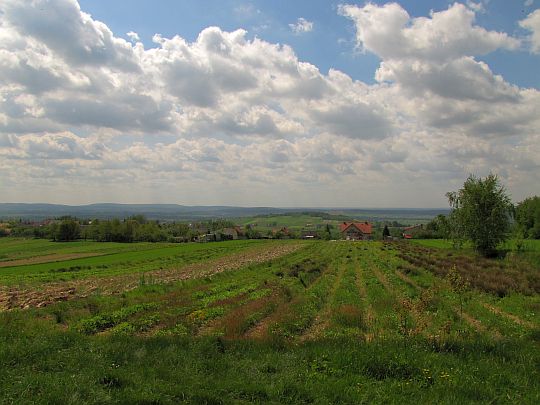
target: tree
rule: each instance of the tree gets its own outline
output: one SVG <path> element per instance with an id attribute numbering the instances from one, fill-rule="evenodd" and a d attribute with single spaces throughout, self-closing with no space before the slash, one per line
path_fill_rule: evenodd
<path id="1" fill-rule="evenodd" d="M 525 237 L 540 239 L 540 197 L 535 196 L 526 199 L 518 204 L 516 208 L 516 221 L 518 225 L 520 233 Z"/>
<path id="2" fill-rule="evenodd" d="M 450 236 L 450 229 L 449 220 L 444 214 L 439 214 L 426 225 L 425 229 L 427 233 L 432 238 L 441 238 L 448 239 Z"/>
<path id="3" fill-rule="evenodd" d="M 462 188 L 456 192 L 448 192 L 446 195 L 452 208 L 450 219 L 453 236 L 470 240 L 476 250 L 485 256 L 493 255 L 498 244 L 507 239 L 509 230 L 512 205 L 504 187 L 500 183 L 496 175 L 490 174 L 484 179 L 469 175 Z"/>
<path id="4" fill-rule="evenodd" d="M 80 232 L 80 227 L 78 222 L 72 219 L 64 219 L 57 228 L 55 240 L 62 241 L 72 241 L 79 238 Z"/>
<path id="5" fill-rule="evenodd" d="M 382 233 L 383 239 L 385 239 L 390 236 L 390 232 L 388 227 L 389 226 L 385 225 Z"/>

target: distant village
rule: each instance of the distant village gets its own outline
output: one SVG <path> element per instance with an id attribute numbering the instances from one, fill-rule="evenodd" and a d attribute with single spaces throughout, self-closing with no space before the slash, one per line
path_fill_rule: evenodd
<path id="1" fill-rule="evenodd" d="M 407 226 L 394 222 L 374 224 L 367 221 L 347 221 L 318 224 L 307 223 L 300 227 L 290 228 L 286 226 L 269 227 L 267 223 L 260 226 L 257 222 L 244 225 L 238 225 L 225 219 L 186 223 L 149 221 L 140 215 L 124 219 L 96 220 L 81 220 L 69 217 L 36 221 L 13 220 L 0 222 L 0 237 L 5 236 L 44 238 L 61 241 L 82 239 L 87 240 L 123 242 L 147 241 L 152 242 L 212 242 L 245 239 L 306 239 L 345 240 L 351 241 L 381 239 L 389 240 L 433 237 L 433 231 L 422 224 Z"/>

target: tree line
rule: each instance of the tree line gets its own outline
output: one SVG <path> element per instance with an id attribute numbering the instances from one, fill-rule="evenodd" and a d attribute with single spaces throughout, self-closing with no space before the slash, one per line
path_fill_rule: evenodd
<path id="1" fill-rule="evenodd" d="M 415 234 L 414 238 L 442 238 L 452 240 L 455 247 L 461 247 L 465 241 L 470 241 L 476 250 L 486 256 L 493 255 L 498 245 L 512 235 L 517 241 L 527 238 L 540 239 L 540 197 L 536 196 L 527 198 L 514 206 L 497 176 L 491 174 L 483 179 L 470 174 L 461 189 L 446 193 L 451 209 L 450 215 L 438 215 Z M 45 225 L 35 227 L 21 222 L 12 224 L 11 236 L 47 238 L 57 241 L 70 241 L 78 239 L 88 239 L 107 242 L 182 242 L 192 241 L 202 234 L 213 233 L 236 226 L 231 220 L 219 219 L 188 224 L 174 222 L 170 223 L 148 220 L 142 215 L 136 215 L 125 219 L 93 220 L 82 221 L 71 217 L 62 217 Z M 338 238 L 337 231 L 327 223 L 325 229 L 320 231 L 318 236 L 323 239 Z M 247 225 L 242 231 L 244 237 L 252 239 L 263 237 L 260 232 Z M 270 237 L 297 237 L 302 236 L 291 232 L 284 233 L 279 231 Z M 381 237 L 389 236 L 390 232 L 386 225 Z M 4 229 L 0 227 L 0 236 L 7 236 Z"/>
<path id="2" fill-rule="evenodd" d="M 117 218 L 109 219 L 80 220 L 76 218 L 67 216 L 36 227 L 23 222 L 14 223 L 11 229 L 11 236 L 46 238 L 55 241 L 70 241 L 81 239 L 108 242 L 185 242 L 193 240 L 202 233 L 212 232 L 234 226 L 234 222 L 224 219 L 220 219 L 198 222 L 191 225 L 177 222 L 167 223 L 146 219 L 143 215 L 137 215 L 121 220 Z"/>

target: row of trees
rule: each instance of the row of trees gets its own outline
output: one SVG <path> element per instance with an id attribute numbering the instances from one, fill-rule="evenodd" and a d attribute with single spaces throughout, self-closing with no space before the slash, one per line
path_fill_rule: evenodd
<path id="1" fill-rule="evenodd" d="M 187 241 L 194 240 L 198 235 L 234 226 L 233 222 L 221 219 L 199 222 L 191 225 L 184 223 L 163 223 L 147 220 L 143 215 L 137 215 L 122 220 L 118 219 L 104 220 L 99 219 L 82 221 L 71 217 L 63 217 L 50 223 L 37 226 L 21 222 L 12 224 L 11 231 L 12 236 L 45 238 L 57 241 L 71 241 L 79 239 L 89 239 L 108 242 L 140 242 Z"/>

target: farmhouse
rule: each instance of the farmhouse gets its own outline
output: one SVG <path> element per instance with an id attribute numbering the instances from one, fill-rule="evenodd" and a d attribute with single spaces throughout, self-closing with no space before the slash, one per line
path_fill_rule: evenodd
<path id="1" fill-rule="evenodd" d="M 231 239 L 235 240 L 244 238 L 244 232 L 240 226 L 233 226 L 235 227 L 224 228 L 222 231 L 222 235 L 226 235 L 226 239 Z"/>
<path id="2" fill-rule="evenodd" d="M 286 227 L 282 227 L 279 229 L 272 229 L 272 235 L 274 238 L 283 239 L 289 239 L 291 236 L 289 229 Z"/>
<path id="3" fill-rule="evenodd" d="M 372 225 L 367 222 L 343 222 L 340 226 L 340 231 L 342 235 L 343 239 L 350 240 L 368 240 L 372 238 Z"/>
<path id="4" fill-rule="evenodd" d="M 403 227 L 403 232 L 402 234 L 403 238 L 407 239 L 411 239 L 419 232 L 423 230 L 423 224 L 419 224 L 417 225 L 411 226 L 404 228 Z"/>

